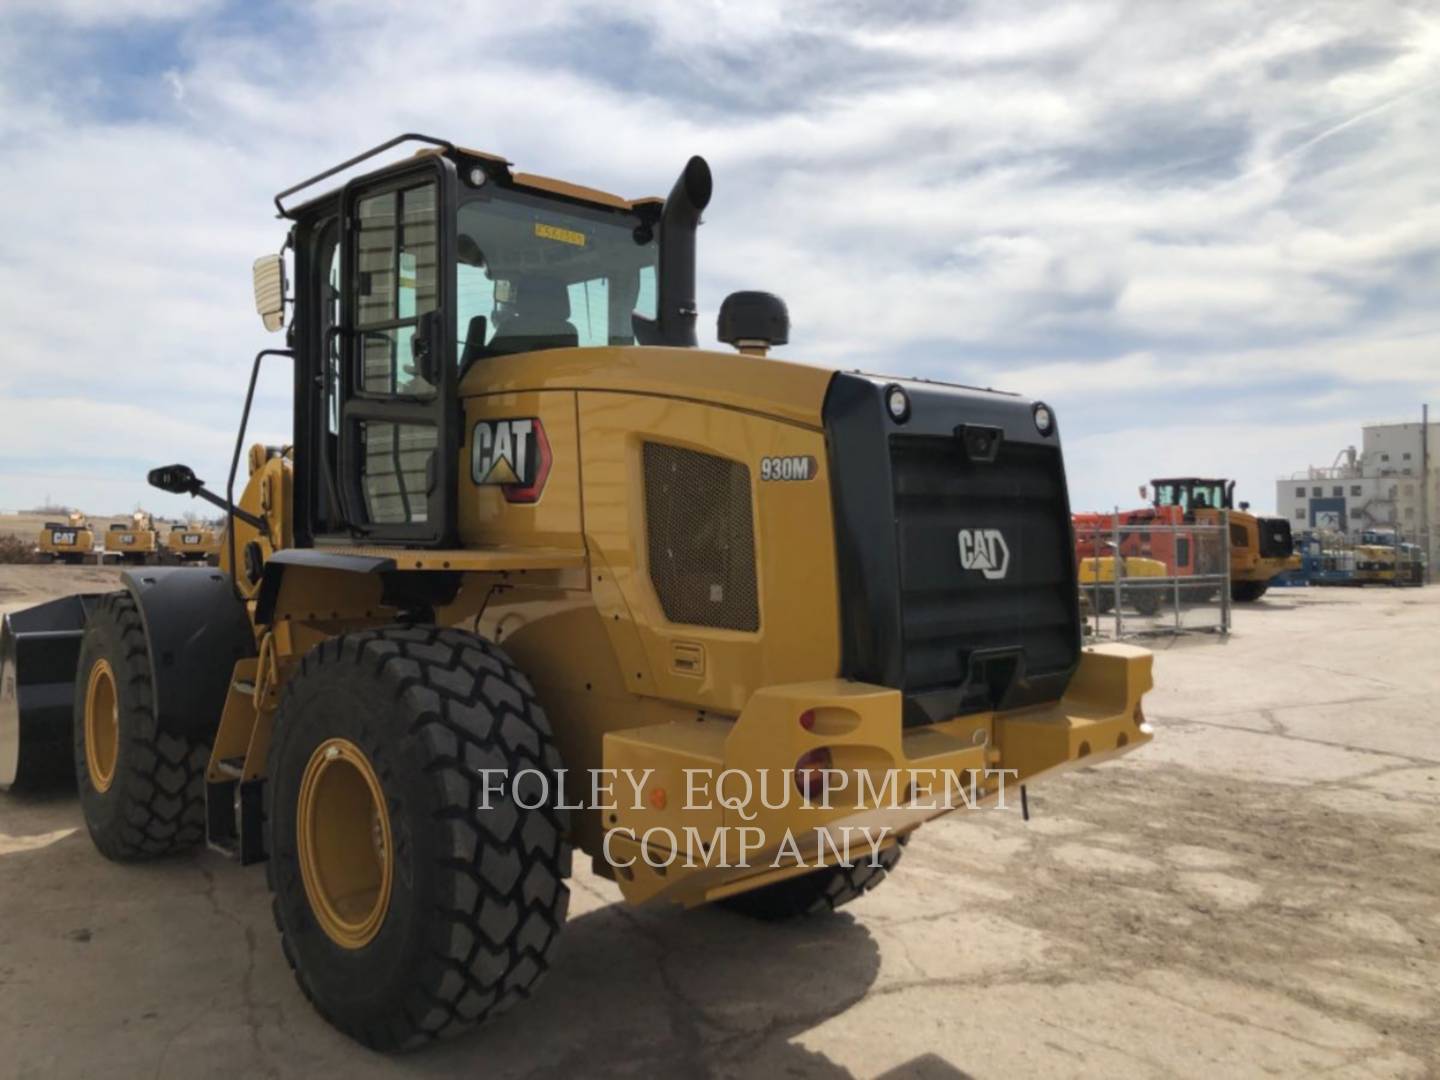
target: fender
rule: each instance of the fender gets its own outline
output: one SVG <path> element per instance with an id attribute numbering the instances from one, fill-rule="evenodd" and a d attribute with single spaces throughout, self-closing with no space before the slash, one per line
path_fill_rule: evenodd
<path id="1" fill-rule="evenodd" d="M 254 617 L 256 626 L 269 626 L 280 614 L 281 586 L 288 571 L 302 575 L 315 571 L 334 571 L 372 577 L 379 582 L 379 604 L 395 610 L 397 619 L 427 621 L 433 617 L 433 607 L 454 601 L 463 576 L 457 570 L 400 570 L 395 557 L 297 548 L 278 551 L 265 562 L 256 598 Z"/>
<path id="2" fill-rule="evenodd" d="M 360 574 L 382 574 L 394 571 L 396 566 L 394 558 L 323 552 L 305 548 L 281 549 L 265 561 L 257 597 L 255 616 L 256 623 L 262 625 L 271 623 L 274 618 L 282 581 L 286 568 L 291 566 L 314 569 L 336 570 Z"/>
<path id="3" fill-rule="evenodd" d="M 214 568 L 147 568 L 122 574 L 122 582 L 139 607 L 148 643 L 157 718 L 162 729 L 210 739 L 217 731 L 236 661 L 256 656 L 255 637 L 244 603 L 227 575 Z"/>

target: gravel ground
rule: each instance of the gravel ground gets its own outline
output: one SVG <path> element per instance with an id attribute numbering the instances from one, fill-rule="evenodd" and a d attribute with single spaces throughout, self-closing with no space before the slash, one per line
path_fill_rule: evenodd
<path id="1" fill-rule="evenodd" d="M 159 865 L 122 868 L 93 853 L 72 797 L 0 798 L 0 1076 L 414 1075 L 1019 1076 L 1423 1076 L 1440 1074 L 1440 735 L 1435 706 L 1440 685 L 1440 590 L 1277 590 L 1236 612 L 1232 641 L 1184 643 L 1160 652 L 1147 712 L 1158 727 L 1156 742 L 1127 758 L 1062 777 L 1031 792 L 1032 821 L 997 810 L 946 819 L 919 832 L 893 879 L 841 916 L 799 927 L 760 926 L 718 910 L 625 909 L 612 886 L 577 865 L 572 914 L 557 966 L 535 1000 L 465 1039 L 401 1059 L 382 1059 L 346 1041 L 316 1017 L 289 977 L 271 921 L 263 874 L 207 852 Z M 0 610 L 114 578 L 108 571 L 0 566 Z"/>

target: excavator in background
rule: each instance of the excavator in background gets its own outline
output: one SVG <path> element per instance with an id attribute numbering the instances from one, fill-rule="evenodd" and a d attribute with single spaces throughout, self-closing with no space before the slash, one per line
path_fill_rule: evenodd
<path id="1" fill-rule="evenodd" d="M 48 522 L 41 529 L 37 545 L 37 552 L 43 560 L 51 562 L 62 562 L 69 565 L 80 565 L 95 552 L 94 531 L 85 514 L 77 511 L 69 513 L 66 523 Z"/>
<path id="2" fill-rule="evenodd" d="M 205 524 L 196 522 L 172 526 L 167 536 L 165 545 L 166 553 L 170 558 L 183 564 L 217 564 L 221 547 L 221 536 L 216 530 Z"/>
<path id="3" fill-rule="evenodd" d="M 1233 504 L 1234 480 L 1186 477 L 1151 480 L 1152 506 L 1157 511 L 1166 510 L 1186 523 L 1219 526 L 1222 512 L 1228 512 L 1231 597 L 1236 602 L 1251 602 L 1263 596 L 1273 579 L 1289 570 L 1298 569 L 1302 560 L 1296 555 L 1289 521 L 1278 517 L 1260 517 L 1248 512 L 1248 504 L 1242 503 L 1238 509 Z"/>
<path id="4" fill-rule="evenodd" d="M 136 510 L 128 523 L 123 521 L 111 524 L 105 535 L 104 550 L 107 555 L 117 556 L 122 562 L 143 565 L 154 560 L 160 549 L 158 533 L 153 515 L 143 510 Z"/>

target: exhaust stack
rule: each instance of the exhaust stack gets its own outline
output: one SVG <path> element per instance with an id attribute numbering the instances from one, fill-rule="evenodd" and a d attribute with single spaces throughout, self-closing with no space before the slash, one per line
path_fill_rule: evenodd
<path id="1" fill-rule="evenodd" d="M 703 158 L 695 156 L 690 159 L 665 200 L 660 221 L 657 316 L 653 321 L 637 315 L 632 319 L 638 344 L 696 348 L 698 342 L 695 326 L 697 317 L 696 282 L 696 233 L 702 212 L 709 203 L 713 189 L 711 170 Z"/>

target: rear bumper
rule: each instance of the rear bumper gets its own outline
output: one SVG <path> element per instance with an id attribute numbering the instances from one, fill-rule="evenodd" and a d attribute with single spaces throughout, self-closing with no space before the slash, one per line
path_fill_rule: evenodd
<path id="1" fill-rule="evenodd" d="M 737 720 L 689 720 L 612 732 L 604 737 L 604 767 L 643 780 L 635 798 L 619 798 L 605 813 L 605 855 L 626 898 L 634 903 L 660 897 L 686 904 L 701 903 L 840 860 L 848 843 L 850 862 L 870 858 L 872 850 L 951 810 L 992 806 L 1018 807 L 1018 785 L 1082 763 L 1087 765 L 1134 750 L 1152 738 L 1139 704 L 1152 683 L 1149 651 L 1114 643 L 1087 649 L 1061 700 L 1017 710 L 972 714 L 921 727 L 903 727 L 901 693 L 887 688 L 839 680 L 769 687 L 754 694 Z M 795 768 L 802 755 L 823 749 L 830 754 L 832 789 L 825 799 L 807 801 L 796 784 Z M 808 729 L 799 718 L 809 711 L 814 721 Z"/>
<path id="2" fill-rule="evenodd" d="M 1241 581 L 1266 582 L 1285 572 L 1302 569 L 1303 561 L 1300 555 L 1291 556 L 1257 557 L 1246 565 L 1237 565 L 1232 568 L 1232 580 Z"/>

